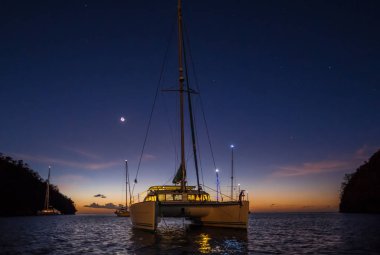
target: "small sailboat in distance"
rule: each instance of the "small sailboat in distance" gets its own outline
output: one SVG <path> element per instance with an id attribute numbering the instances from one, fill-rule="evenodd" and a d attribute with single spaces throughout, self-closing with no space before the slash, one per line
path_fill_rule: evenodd
<path id="1" fill-rule="evenodd" d="M 125 207 L 122 207 L 116 210 L 115 213 L 118 217 L 129 217 L 130 215 L 130 213 L 128 207 L 128 195 L 129 179 L 128 166 L 128 162 L 129 161 L 125 160 L 126 168 L 126 196 Z"/>
<path id="2" fill-rule="evenodd" d="M 237 200 L 234 200 L 231 193 L 231 201 L 227 201 L 211 200 L 210 195 L 204 190 L 199 181 L 198 164 L 195 136 L 195 125 L 193 124 L 194 118 L 192 114 L 191 95 L 193 91 L 190 87 L 187 77 L 186 61 L 184 51 L 185 44 L 184 43 L 182 22 L 181 0 L 178 0 L 177 16 L 178 18 L 178 29 L 179 87 L 177 91 L 179 95 L 180 117 L 181 158 L 178 170 L 173 180 L 173 185 L 153 186 L 149 188 L 144 201 L 130 204 L 130 208 L 132 225 L 136 228 L 155 231 L 159 222 L 162 217 L 179 217 L 186 218 L 195 223 L 206 226 L 247 229 L 248 221 L 249 201 L 245 199 L 244 190 L 241 191 Z M 184 104 L 187 96 L 190 129 L 191 133 L 193 152 L 197 181 L 197 186 L 191 186 L 187 185 L 186 174 L 185 143 L 184 124 Z"/>
<path id="3" fill-rule="evenodd" d="M 46 215 L 60 215 L 61 213 L 61 212 L 50 205 L 50 175 L 51 167 L 49 166 L 48 174 L 48 178 L 46 184 L 46 191 L 45 196 L 44 209 L 40 211 L 37 212 L 37 214 L 42 216 Z"/>

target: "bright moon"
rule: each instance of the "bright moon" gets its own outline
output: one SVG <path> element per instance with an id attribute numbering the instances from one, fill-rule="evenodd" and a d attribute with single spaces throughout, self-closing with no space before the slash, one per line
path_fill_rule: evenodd
<path id="1" fill-rule="evenodd" d="M 121 117 L 120 120 L 121 122 L 125 122 L 125 118 L 123 117 Z"/>

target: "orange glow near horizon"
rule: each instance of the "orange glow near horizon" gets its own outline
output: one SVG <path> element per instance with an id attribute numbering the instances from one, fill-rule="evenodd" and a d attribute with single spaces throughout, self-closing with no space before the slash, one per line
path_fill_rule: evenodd
<path id="1" fill-rule="evenodd" d="M 321 181 L 316 183 L 310 183 L 306 177 L 279 178 L 278 177 L 259 180 L 255 182 L 244 183 L 244 179 L 239 180 L 242 189 L 246 189 L 248 193 L 248 199 L 250 202 L 250 212 L 334 212 L 338 211 L 339 199 L 339 190 L 338 185 L 331 185 L 331 183 Z M 113 184 L 111 183 L 95 182 L 91 180 L 72 179 L 62 179 L 57 183 L 61 191 L 73 200 L 77 209 L 77 214 L 110 214 L 114 213 L 115 209 L 98 208 L 87 207 L 84 205 L 90 205 L 96 203 L 101 206 L 111 203 L 116 206 L 120 204 L 125 204 L 125 189 L 118 183 Z M 146 194 L 146 190 L 135 190 L 135 200 L 137 203 L 137 191 L 140 195 L 140 201 L 143 200 Z M 106 198 L 93 197 L 95 194 L 105 194 Z M 215 194 L 211 190 L 210 195 L 214 200 Z M 229 194 L 224 186 L 225 191 L 224 194 Z M 230 200 L 224 197 L 225 201 Z M 149 187 L 150 182 L 145 188 Z"/>
<path id="2" fill-rule="evenodd" d="M 250 211 L 254 213 L 269 212 L 334 212 L 338 211 L 339 198 L 338 195 L 334 196 L 325 196 L 325 194 L 320 194 L 313 192 L 291 192 L 265 191 L 261 190 L 255 192 L 253 191 L 249 192 Z M 115 196 L 112 196 L 100 201 L 95 201 L 95 198 L 79 197 L 73 199 L 75 202 L 78 214 L 110 214 L 114 213 L 115 209 L 98 208 L 84 207 L 94 202 L 95 202 L 101 205 L 112 203 L 116 205 L 125 203 Z"/>
<path id="3" fill-rule="evenodd" d="M 325 189 L 317 189 L 312 188 L 308 189 L 300 188 L 296 188 L 289 186 L 280 187 L 276 189 L 272 187 L 270 188 L 259 188 L 255 190 L 250 190 L 249 194 L 250 210 L 254 212 L 334 212 L 338 211 L 339 199 L 338 191 L 336 191 Z"/>

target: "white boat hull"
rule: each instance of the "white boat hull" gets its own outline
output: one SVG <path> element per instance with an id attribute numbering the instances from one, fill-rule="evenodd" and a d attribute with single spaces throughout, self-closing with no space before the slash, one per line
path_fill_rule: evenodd
<path id="1" fill-rule="evenodd" d="M 208 226 L 234 228 L 241 228 L 246 229 L 248 226 L 248 219 L 249 203 L 248 201 L 234 202 L 200 202 L 196 203 L 182 202 L 159 202 L 147 201 L 134 204 L 131 207 L 131 217 L 133 226 L 136 228 L 155 230 L 159 221 L 159 217 L 185 217 L 201 225 Z"/>
<path id="2" fill-rule="evenodd" d="M 117 211 L 114 213 L 119 217 L 130 217 L 130 212 L 129 211 L 125 211 L 121 212 Z"/>
<path id="3" fill-rule="evenodd" d="M 136 203 L 131 205 L 130 208 L 130 216 L 133 226 L 137 228 L 142 229 L 154 231 L 155 230 L 160 219 L 159 220 L 158 213 L 158 203 L 154 201 L 145 201 L 147 202 Z"/>
<path id="4" fill-rule="evenodd" d="M 200 218 L 201 224 L 207 226 L 221 227 L 236 228 L 240 228 L 247 229 L 248 225 L 248 221 L 249 201 L 242 201 L 240 204 L 239 202 L 233 203 L 221 203 L 216 206 L 212 206 L 208 207 L 209 211 L 207 215 Z M 189 211 L 197 212 L 196 208 L 193 209 Z"/>
<path id="5" fill-rule="evenodd" d="M 37 212 L 37 215 L 42 216 L 58 215 L 61 215 L 61 212 L 55 209 L 49 208 L 50 209 L 45 209 Z"/>

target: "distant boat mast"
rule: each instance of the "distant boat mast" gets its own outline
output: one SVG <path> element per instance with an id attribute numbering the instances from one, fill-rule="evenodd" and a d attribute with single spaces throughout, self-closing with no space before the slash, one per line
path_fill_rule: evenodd
<path id="1" fill-rule="evenodd" d="M 128 207 L 128 181 L 129 177 L 128 170 L 128 162 L 129 161 L 125 160 L 126 168 L 126 199 L 125 206 L 127 210 Z"/>
<path id="2" fill-rule="evenodd" d="M 49 209 L 49 198 L 50 182 L 50 174 L 51 168 L 49 165 L 48 176 L 48 177 L 46 185 L 47 185 L 46 187 L 45 202 L 44 209 Z"/>
<path id="3" fill-rule="evenodd" d="M 234 167 L 234 145 L 231 144 L 230 146 L 231 150 L 231 190 L 230 195 L 232 201 L 233 199 L 233 187 L 234 187 L 233 183 Z"/>

